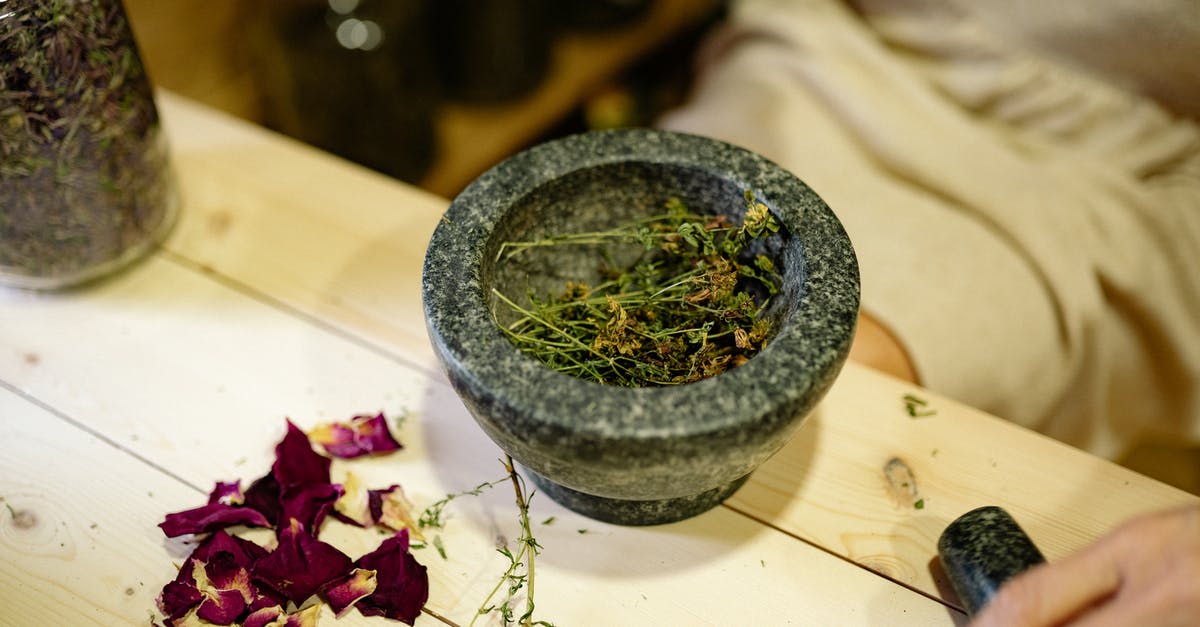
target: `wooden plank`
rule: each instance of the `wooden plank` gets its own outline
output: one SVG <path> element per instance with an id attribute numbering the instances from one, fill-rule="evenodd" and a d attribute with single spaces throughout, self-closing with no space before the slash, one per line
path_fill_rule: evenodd
<path id="1" fill-rule="evenodd" d="M 398 433 L 408 448 L 393 456 L 335 464 L 335 476 L 352 468 L 370 487 L 401 483 L 418 507 L 501 475 L 497 451 L 476 426 L 447 385 L 423 372 L 221 283 L 190 265 L 156 256 L 109 281 L 83 291 L 61 294 L 0 293 L 0 379 L 202 490 L 217 480 L 252 480 L 266 471 L 286 415 L 305 428 L 316 422 L 381 409 L 394 416 L 412 412 Z M 538 608 L 559 624 L 587 623 L 616 612 L 620 624 L 779 624 L 791 621 L 821 624 L 948 624 L 962 618 L 945 606 L 731 510 L 720 508 L 685 523 L 655 528 L 621 528 L 585 519 L 537 497 L 532 508 L 537 538 L 545 548 L 537 567 Z M 504 561 L 494 550 L 497 539 L 516 537 L 516 511 L 506 486 L 455 504 L 443 538 L 448 560 L 427 547 L 417 554 L 431 569 L 431 610 L 458 623 L 467 623 L 502 570 Z M 67 455 L 56 463 L 41 463 L 23 475 L 28 493 L 52 486 L 71 486 L 99 467 L 86 457 Z M 204 496 L 197 491 L 167 503 L 145 502 L 161 510 L 129 514 L 114 508 L 112 519 L 151 538 L 162 513 L 200 503 Z M 371 550 L 381 537 L 338 524 L 327 537 L 351 556 Z M 48 564 L 33 611 L 72 593 L 50 583 L 67 565 Z M 61 487 L 46 496 L 45 508 L 68 508 L 75 493 Z M 154 475 L 146 466 L 115 477 L 111 484 L 138 485 L 140 474 Z M 163 550 L 161 574 L 146 587 L 161 585 L 170 574 L 170 556 Z M 34 449 L 23 432 L 5 440 L 18 450 Z M 151 550 L 142 559 L 147 569 L 155 558 Z M 14 583 L 3 595 L 18 594 Z"/>
<path id="2" fill-rule="evenodd" d="M 976 507 L 998 504 L 1009 511 L 1050 559 L 1056 559 L 1085 546 L 1130 517 L 1150 511 L 1200 501 L 1198 497 L 971 408 L 855 364 L 848 364 L 834 388 L 794 439 L 756 473 L 727 504 L 916 589 L 933 595 L 945 590 L 939 569 L 931 568 L 939 535 L 952 520 Z M 933 415 L 913 417 L 907 413 L 904 397 L 910 394 L 926 401 Z"/>
<path id="3" fill-rule="evenodd" d="M 199 266 L 223 275 L 349 333 L 358 335 L 398 356 L 433 367 L 420 304 L 420 272 L 425 247 L 448 202 L 328 154 L 165 92 L 160 92 L 160 106 L 171 143 L 184 210 L 166 247 Z"/>
<path id="4" fill-rule="evenodd" d="M 732 506 L 932 595 L 941 594 L 929 568 L 938 535 L 946 523 L 978 504 L 998 504 L 1011 510 L 1052 557 L 1074 550 L 1135 513 L 1193 500 L 1192 496 L 921 390 L 939 409 L 938 417 L 913 420 L 905 414 L 902 395 L 915 389 L 850 364 L 812 422 L 731 501 Z M 171 98 L 163 103 L 184 181 L 193 191 L 185 218 L 170 246 L 180 256 L 217 267 L 219 271 L 350 333 L 434 369 L 427 342 L 414 331 L 419 319 L 419 255 L 444 203 L 405 186 L 378 181 L 353 166 L 314 154 L 257 129 L 239 127 L 210 112 Z M 882 469 L 892 457 L 903 459 L 915 473 L 925 501 L 923 511 L 895 501 L 887 490 Z M 408 239 L 364 244 L 352 230 L 379 223 L 381 233 L 401 218 L 386 213 L 384 206 L 409 215 Z M 203 226 L 215 206 L 231 214 L 229 234 L 214 238 Z M 325 185 L 284 184 L 292 162 L 305 180 L 323 170 Z M 329 187 L 362 189 L 358 203 L 326 196 Z M 268 163 L 259 170 L 232 154 L 254 145 L 255 162 Z M 386 275 L 372 265 L 350 263 L 355 251 L 386 266 Z M 308 248 L 303 269 L 288 268 L 291 257 Z M 334 279 L 329 276 L 330 265 L 347 268 Z"/>
<path id="5" fill-rule="evenodd" d="M 0 387 L 0 506 L 0 623 L 6 625 L 89 625 L 148 624 L 149 617 L 157 616 L 153 602 L 163 583 L 174 577 L 176 571 L 156 524 L 166 510 L 184 508 L 204 495 L 7 390 Z"/>

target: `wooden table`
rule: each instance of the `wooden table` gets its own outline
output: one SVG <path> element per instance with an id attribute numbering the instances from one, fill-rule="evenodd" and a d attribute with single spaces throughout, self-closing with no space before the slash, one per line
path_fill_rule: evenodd
<path id="1" fill-rule="evenodd" d="M 370 411 L 409 416 L 397 433 L 407 448 L 393 456 L 334 464 L 335 475 L 350 467 L 373 487 L 399 482 L 418 507 L 503 475 L 498 450 L 482 434 L 437 369 L 423 328 L 419 282 L 424 246 L 448 202 L 164 92 L 160 101 L 184 198 L 182 219 L 160 252 L 112 279 L 79 291 L 47 294 L 0 290 L 0 589 L 0 625 L 143 625 L 156 616 L 154 598 L 182 561 L 179 544 L 165 540 L 156 525 L 166 513 L 199 505 L 216 480 L 254 479 L 266 472 L 287 416 L 303 427 Z M 621 528 L 582 518 L 537 495 L 532 502 L 533 531 L 544 549 L 537 562 L 537 616 L 563 625 L 951 624 L 966 620 L 934 571 L 936 537 L 950 520 L 979 505 L 1007 507 L 1052 560 L 1078 549 L 1136 513 L 1198 500 L 1193 496 L 951 401 L 850 364 L 799 435 L 723 506 L 682 523 L 646 528 Z M 430 572 L 431 597 L 420 624 L 467 624 L 506 564 L 494 546 L 516 537 L 517 521 L 511 491 L 501 489 L 454 501 L 443 537 L 446 559 L 430 548 L 415 552 Z M 381 539 L 331 522 L 322 536 L 354 556 L 372 549 Z M 910 418 L 902 397 L 910 392 L 928 400 L 934 416 Z M 912 473 L 908 489 L 884 471 L 895 459 Z M 382 624 L 352 612 L 337 624 Z"/>

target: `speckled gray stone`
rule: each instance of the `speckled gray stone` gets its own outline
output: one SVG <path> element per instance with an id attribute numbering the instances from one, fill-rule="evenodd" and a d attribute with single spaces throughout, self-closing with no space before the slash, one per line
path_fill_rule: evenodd
<path id="1" fill-rule="evenodd" d="M 1045 561 L 1043 555 L 1007 511 L 997 506 L 986 506 L 968 512 L 952 522 L 940 536 L 938 546 L 939 557 L 950 583 L 958 595 L 969 615 L 973 615 L 989 602 L 1004 582 L 1029 568 Z"/>
<path id="2" fill-rule="evenodd" d="M 529 471 L 540 488 L 565 506 L 597 519 L 624 524 L 655 524 L 687 518 L 719 504 L 788 439 L 827 390 L 846 359 L 857 318 L 859 286 L 856 258 L 843 228 L 826 204 L 795 176 L 758 155 L 726 143 L 691 135 L 642 129 L 586 133 L 543 144 L 512 157 L 482 175 L 455 199 L 431 239 L 425 261 L 422 287 L 427 325 L 432 342 L 453 386 L 487 435 Z M 556 372 L 517 350 L 495 325 L 492 289 L 521 300 L 530 288 L 539 292 L 560 291 L 566 279 L 591 281 L 596 271 L 594 253 L 575 254 L 554 246 L 497 263 L 497 248 L 506 241 L 601 228 L 660 211 L 665 200 L 677 196 L 694 211 L 743 218 L 746 188 L 770 208 L 784 228 L 765 249 L 780 269 L 785 282 L 772 307 L 773 335 L 764 349 L 747 363 L 718 376 L 684 386 L 629 388 L 603 385 Z"/>

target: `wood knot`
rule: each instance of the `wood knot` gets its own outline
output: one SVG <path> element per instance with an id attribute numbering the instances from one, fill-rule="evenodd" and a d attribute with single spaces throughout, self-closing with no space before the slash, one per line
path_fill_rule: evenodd
<path id="1" fill-rule="evenodd" d="M 898 457 L 893 457 L 884 464 L 883 472 L 887 485 L 887 490 L 898 507 L 915 507 L 919 509 L 923 507 L 923 500 L 920 495 L 915 475 L 906 462 Z"/>
<path id="2" fill-rule="evenodd" d="M 26 509 L 16 510 L 11 512 L 14 526 L 20 529 L 30 529 L 36 526 L 38 521 L 36 515 L 33 511 Z"/>
<path id="3" fill-rule="evenodd" d="M 219 237 L 225 235 L 229 230 L 233 221 L 231 214 L 226 211 L 214 211 L 208 218 L 208 229 L 213 235 Z"/>

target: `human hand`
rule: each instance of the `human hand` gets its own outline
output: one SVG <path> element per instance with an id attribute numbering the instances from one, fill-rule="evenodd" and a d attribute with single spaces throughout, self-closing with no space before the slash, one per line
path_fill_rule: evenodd
<path id="1" fill-rule="evenodd" d="M 1146 515 L 1132 520 L 1083 550 L 1059 561 L 1039 565 L 1006 582 L 972 622 L 972 627 L 1072 625 L 1090 627 L 1135 625 L 1141 627 L 1195 626 L 1200 623 L 1200 505 Z"/>

